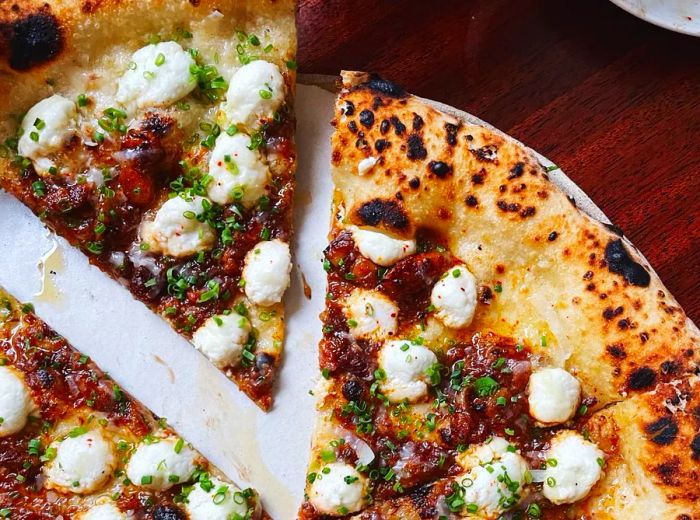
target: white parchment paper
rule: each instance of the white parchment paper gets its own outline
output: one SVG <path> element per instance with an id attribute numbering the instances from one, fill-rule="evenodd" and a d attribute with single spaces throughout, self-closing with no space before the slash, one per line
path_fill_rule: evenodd
<path id="1" fill-rule="evenodd" d="M 317 377 L 317 344 L 322 329 L 318 317 L 324 303 L 325 279 L 320 259 L 326 243 L 330 213 L 331 184 L 329 166 L 333 94 L 316 86 L 299 85 L 297 103 L 299 161 L 293 248 L 296 261 L 292 286 L 287 295 L 287 338 L 283 365 L 272 412 L 263 413 L 168 325 L 130 295 L 126 289 L 90 265 L 85 256 L 51 233 L 24 206 L 4 192 L 0 192 L 0 284 L 20 300 L 33 302 L 39 315 L 81 351 L 90 356 L 126 390 L 157 414 L 166 418 L 173 427 L 235 482 L 256 487 L 261 493 L 266 509 L 277 520 L 293 519 L 302 499 L 315 400 L 309 393 Z M 552 172 L 553 180 L 571 194 L 583 208 L 598 219 L 605 216 L 560 170 Z M 473 122 L 481 122 L 472 116 L 443 105 L 434 105 Z M 303 296 L 302 272 L 313 294 L 310 301 Z M 311 82 L 322 84 L 322 80 L 307 78 Z M 540 156 L 544 165 L 552 164 Z"/>

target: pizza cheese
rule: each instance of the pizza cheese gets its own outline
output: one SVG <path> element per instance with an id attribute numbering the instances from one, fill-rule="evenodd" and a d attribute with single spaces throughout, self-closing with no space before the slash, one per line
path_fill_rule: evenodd
<path id="1" fill-rule="evenodd" d="M 323 263 L 329 279 L 319 356 L 318 418 L 301 519 L 348 517 L 365 519 L 478 518 L 630 518 L 628 512 L 655 511 L 651 518 L 694 518 L 698 513 L 697 472 L 698 424 L 691 411 L 698 361 L 698 331 L 619 230 L 590 219 L 556 187 L 530 151 L 500 133 L 446 115 L 377 76 L 347 72 L 337 101 L 331 159 L 335 189 L 330 240 Z"/>
<path id="2" fill-rule="evenodd" d="M 0 184 L 38 214 L 51 228 L 88 254 L 90 261 L 125 285 L 135 296 L 161 315 L 263 408 L 271 407 L 273 384 L 282 353 L 283 319 L 282 298 L 290 279 L 291 208 L 295 165 L 293 100 L 295 80 L 294 2 L 152 2 L 59 2 L 18 10 L 0 7 L 0 21 L 10 29 L 2 35 L 9 54 L 1 65 L 6 95 L 0 103 L 0 130 L 4 137 L 0 162 Z"/>

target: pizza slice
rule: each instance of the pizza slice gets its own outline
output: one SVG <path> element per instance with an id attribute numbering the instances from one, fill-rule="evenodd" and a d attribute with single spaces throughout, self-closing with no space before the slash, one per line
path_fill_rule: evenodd
<path id="1" fill-rule="evenodd" d="M 290 279 L 291 210 L 295 164 L 293 97 L 295 86 L 295 3 L 291 1 L 161 1 L 107 3 L 66 0 L 58 2 L 24 2 L 21 9 L 0 5 L 0 72 L 5 93 L 0 100 L 0 185 L 21 200 L 59 234 L 84 251 L 92 263 L 126 286 L 134 295 L 171 324 L 265 410 L 272 405 L 272 387 L 281 358 L 284 328 L 283 295 Z"/>
<path id="2" fill-rule="evenodd" d="M 119 385 L 35 315 L 30 305 L 21 305 L 0 288 L 0 462 L 0 517 L 14 519 L 126 520 L 133 518 L 157 520 L 236 520 L 269 518 L 262 510 L 259 497 L 253 489 L 241 489 L 227 479 L 161 419 L 157 418 L 121 389 Z"/>
<path id="3" fill-rule="evenodd" d="M 616 458 L 611 435 L 594 436 L 586 424 L 602 410 L 631 409 L 663 385 L 684 384 L 698 369 L 698 331 L 620 230 L 587 217 L 550 179 L 531 151 L 497 131 L 452 117 L 375 75 L 345 72 L 337 103 L 332 142 L 332 171 L 335 188 L 330 239 L 323 264 L 329 278 L 319 357 L 322 378 L 318 390 L 318 415 L 301 519 L 357 516 L 363 519 L 472 518 L 562 518 L 591 503 L 586 497 L 599 482 L 604 495 L 610 482 L 606 467 Z M 690 480 L 684 478 L 673 492 L 692 495 Z M 688 449 L 678 455 L 685 469 L 695 464 Z M 666 504 L 664 496 L 655 494 L 659 511 Z"/>

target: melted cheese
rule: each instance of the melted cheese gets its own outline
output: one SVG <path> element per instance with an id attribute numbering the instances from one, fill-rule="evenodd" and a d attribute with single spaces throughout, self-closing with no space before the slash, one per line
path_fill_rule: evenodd
<path id="1" fill-rule="evenodd" d="M 383 392 L 391 402 L 400 402 L 406 399 L 410 402 L 415 402 L 427 394 L 428 388 L 427 384 L 428 378 L 426 371 L 438 361 L 436 355 L 428 348 L 406 340 L 394 340 L 386 343 L 381 350 L 379 356 L 379 366 L 385 371 L 385 379 L 380 383 Z"/>
<path id="2" fill-rule="evenodd" d="M 190 69 L 195 63 L 190 54 L 183 49 L 178 43 L 171 41 L 148 45 L 136 51 L 131 58 L 131 62 L 119 81 L 116 97 L 118 102 L 129 109 L 162 106 L 173 104 L 190 93 L 197 85 L 195 77 L 191 74 Z"/>
<path id="3" fill-rule="evenodd" d="M 242 352 L 251 330 L 251 326 L 249 320 L 234 311 L 227 315 L 219 315 L 208 318 L 201 327 L 196 330 L 192 337 L 192 343 L 208 358 L 218 367 L 235 366 L 240 362 Z"/>
<path id="4" fill-rule="evenodd" d="M 460 265 L 449 269 L 434 286 L 431 295 L 431 302 L 436 310 L 436 316 L 447 326 L 453 328 L 467 327 L 471 322 L 474 316 L 477 304 L 477 283 L 475 278 L 466 266 Z"/>
<path id="5" fill-rule="evenodd" d="M 127 465 L 126 472 L 128 477 L 135 485 L 155 490 L 166 490 L 178 483 L 188 482 L 195 470 L 196 453 L 185 444 L 179 443 L 176 438 L 169 437 L 160 439 L 149 444 L 143 443 L 138 446 L 132 455 Z"/>
<path id="6" fill-rule="evenodd" d="M 208 196 L 214 201 L 220 204 L 226 204 L 240 200 L 246 208 L 255 205 L 266 192 L 266 186 L 269 179 L 269 169 L 263 162 L 259 152 L 250 149 L 251 141 L 249 136 L 240 133 L 230 136 L 223 132 L 217 139 L 209 161 L 209 174 L 213 179 L 207 186 Z"/>
<path id="7" fill-rule="evenodd" d="M 205 491 L 198 482 L 189 494 L 185 507 L 190 520 L 228 520 L 232 518 L 247 518 L 248 507 L 245 499 L 238 488 L 231 484 L 212 477 L 211 482 L 213 486 L 210 491 Z"/>
<path id="8" fill-rule="evenodd" d="M 144 221 L 141 225 L 140 232 L 142 240 L 149 244 L 150 250 L 174 257 L 185 257 L 210 248 L 216 239 L 216 235 L 212 228 L 205 222 L 197 220 L 196 215 L 203 213 L 203 197 L 195 196 L 190 201 L 178 196 L 167 200 L 158 210 L 153 221 Z"/>
<path id="9" fill-rule="evenodd" d="M 77 110 L 74 102 L 59 95 L 54 95 L 40 101 L 27 112 L 21 124 L 22 134 L 18 142 L 18 154 L 32 160 L 38 173 L 42 174 L 47 173 L 53 162 L 45 157 L 63 148 L 76 131 Z"/>
<path id="10" fill-rule="evenodd" d="M 398 316 L 399 310 L 395 303 L 378 291 L 367 290 L 358 288 L 353 290 L 344 305 L 344 313 L 347 319 L 350 332 L 355 338 L 366 339 L 373 338 L 377 339 L 392 336 L 396 333 L 398 326 Z"/>
<path id="11" fill-rule="evenodd" d="M 101 488 L 109 477 L 116 463 L 112 442 L 105 437 L 101 431 L 95 430 L 72 437 L 70 435 L 61 441 L 52 444 L 56 449 L 56 457 L 43 468 L 46 478 L 46 486 L 67 493 L 91 493 Z"/>
<path id="12" fill-rule="evenodd" d="M 29 389 L 25 382 L 22 374 L 9 366 L 0 366 L 0 437 L 8 436 L 16 433 L 23 429 L 34 406 Z"/>
<path id="13" fill-rule="evenodd" d="M 367 229 L 362 229 L 355 226 L 349 226 L 348 228 L 352 233 L 355 244 L 362 255 L 379 265 L 387 267 L 416 252 L 416 240 L 409 240 L 397 239 L 379 231 Z"/>
<path id="14" fill-rule="evenodd" d="M 340 462 L 333 462 L 320 469 L 317 473 L 309 491 L 309 500 L 316 510 L 323 514 L 334 516 L 342 516 L 357 511 L 365 505 L 366 483 L 366 478 L 351 465 Z"/>
<path id="15" fill-rule="evenodd" d="M 245 264 L 242 275 L 245 282 L 244 290 L 246 295 L 251 302 L 262 306 L 269 306 L 280 302 L 290 282 L 291 260 L 289 245 L 278 239 L 260 242 L 248 252 L 245 258 Z"/>
<path id="16" fill-rule="evenodd" d="M 238 69 L 231 79 L 224 110 L 229 121 L 234 124 L 241 125 L 251 130 L 256 128 L 262 120 L 270 120 L 285 98 L 284 78 L 275 64 L 262 60 L 256 60 Z"/>
<path id="17" fill-rule="evenodd" d="M 530 415 L 542 424 L 559 424 L 567 421 L 573 417 L 576 412 L 580 398 L 581 386 L 578 380 L 568 372 L 560 368 L 542 368 L 532 373 L 529 380 L 528 389 L 528 399 Z"/>
<path id="18" fill-rule="evenodd" d="M 602 465 L 604 454 L 594 443 L 587 441 L 577 432 L 570 430 L 565 430 L 558 433 L 551 441 L 551 445 L 546 456 L 549 462 L 545 470 L 545 481 L 543 485 L 543 493 L 545 497 L 555 504 L 573 503 L 585 497 L 602 475 Z"/>

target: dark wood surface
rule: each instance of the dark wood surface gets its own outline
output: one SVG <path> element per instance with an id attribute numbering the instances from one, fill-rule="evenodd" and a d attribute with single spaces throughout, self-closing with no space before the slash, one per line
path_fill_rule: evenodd
<path id="1" fill-rule="evenodd" d="M 700 38 L 672 33 L 637 19 L 605 0 L 304 0 L 299 0 L 299 64 L 301 72 L 335 74 L 341 69 L 375 71 L 407 88 L 412 93 L 444 102 L 479 116 L 542 153 L 564 169 L 643 252 L 691 318 L 700 324 Z"/>

